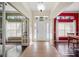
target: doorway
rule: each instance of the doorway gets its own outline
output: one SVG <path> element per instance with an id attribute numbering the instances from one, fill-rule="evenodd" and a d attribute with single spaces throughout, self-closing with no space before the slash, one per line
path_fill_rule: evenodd
<path id="1" fill-rule="evenodd" d="M 49 21 L 48 17 L 44 16 L 45 17 L 36 17 L 36 19 L 35 23 L 36 21 L 35 26 L 35 36 L 34 34 L 35 38 L 35 41 L 43 41 L 47 42 L 51 39 L 48 37 L 50 37 L 49 33 L 51 33 L 49 31 L 50 27 L 49 29 L 50 25 L 49 27 Z"/>

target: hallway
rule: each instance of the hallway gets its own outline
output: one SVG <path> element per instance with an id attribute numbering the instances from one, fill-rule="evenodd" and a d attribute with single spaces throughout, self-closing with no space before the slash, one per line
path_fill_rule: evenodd
<path id="1" fill-rule="evenodd" d="M 0 57 L 79 57 L 79 2 L 0 2 Z"/>
<path id="2" fill-rule="evenodd" d="M 51 46 L 49 42 L 34 42 L 33 44 L 25 49 L 21 56 L 24 57 L 59 57 L 60 55 L 55 48 L 56 47 Z"/>

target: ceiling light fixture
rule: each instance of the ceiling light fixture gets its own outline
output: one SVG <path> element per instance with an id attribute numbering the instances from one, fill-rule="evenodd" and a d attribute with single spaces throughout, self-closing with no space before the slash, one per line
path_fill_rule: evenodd
<path id="1" fill-rule="evenodd" d="M 43 2 L 41 2 L 37 5 L 37 9 L 41 12 L 45 10 L 45 6 L 44 6 Z"/>

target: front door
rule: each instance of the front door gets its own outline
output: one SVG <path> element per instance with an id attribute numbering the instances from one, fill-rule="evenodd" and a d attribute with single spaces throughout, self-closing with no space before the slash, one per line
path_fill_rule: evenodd
<path id="1" fill-rule="evenodd" d="M 49 32 L 48 28 L 49 30 L 48 25 L 48 19 L 47 19 L 43 17 L 38 17 L 40 18 L 36 20 L 36 31 L 37 33 L 36 38 L 37 36 L 36 41 L 49 41 L 48 37 L 47 39 L 48 35 L 47 37 L 48 32 L 47 34 L 48 30 Z"/>

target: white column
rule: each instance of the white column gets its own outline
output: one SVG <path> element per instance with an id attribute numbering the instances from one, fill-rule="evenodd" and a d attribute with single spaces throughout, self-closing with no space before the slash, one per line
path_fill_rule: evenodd
<path id="1" fill-rule="evenodd" d="M 6 18 L 5 11 L 5 2 L 3 2 L 2 5 L 2 10 L 3 8 L 2 13 L 2 40 L 3 48 L 2 46 L 3 50 L 2 48 L 3 52 L 2 50 L 3 54 L 4 58 L 6 56 L 5 53 L 6 55 L 5 50 L 5 45 L 6 33 L 6 26 L 5 28 L 6 23 L 6 19 L 5 16 Z"/>

